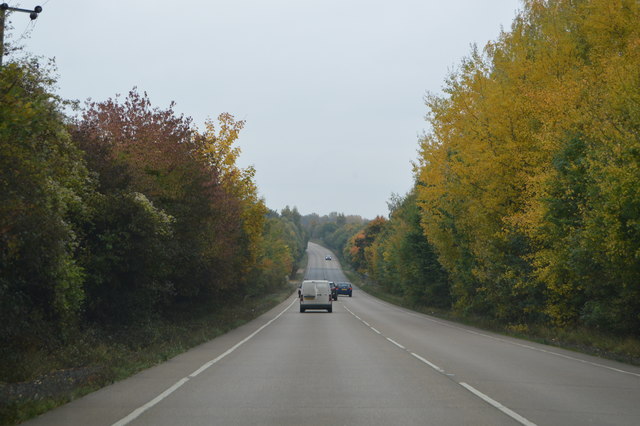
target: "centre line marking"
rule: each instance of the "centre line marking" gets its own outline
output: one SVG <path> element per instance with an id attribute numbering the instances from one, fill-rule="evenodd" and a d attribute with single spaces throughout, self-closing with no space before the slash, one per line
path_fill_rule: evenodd
<path id="1" fill-rule="evenodd" d="M 501 411 L 521 424 L 525 426 L 537 426 L 537 425 L 505 406 L 481 392 L 466 383 L 455 381 L 460 385 L 484 401 Z M 445 370 L 427 360 L 418 354 L 408 351 L 411 355 L 438 372 L 450 378 L 454 378 L 455 374 L 447 374 Z M 498 340 L 502 340 L 491 336 L 447 324 L 439 321 L 426 318 L 431 321 L 469 332 Z M 347 311 L 357 318 L 372 330 L 378 334 L 382 335 L 382 333 L 375 328 L 371 326 L 365 321 L 357 317 L 352 311 L 345 307 Z M 389 337 L 383 336 L 390 342 L 402 349 L 407 350 L 404 346 L 395 341 Z M 403 311 L 401 311 L 411 315 L 413 314 Z M 522 346 L 526 345 L 518 344 Z"/>
<path id="2" fill-rule="evenodd" d="M 397 346 L 398 347 L 404 350 L 406 350 L 406 347 L 405 347 L 399 343 L 390 338 L 387 337 L 386 339 L 390 342 Z"/>
<path id="3" fill-rule="evenodd" d="M 434 364 L 429 361 L 421 356 L 415 353 L 411 352 L 411 355 L 429 366 L 435 370 L 443 374 L 445 374 L 445 371 L 441 368 Z"/>

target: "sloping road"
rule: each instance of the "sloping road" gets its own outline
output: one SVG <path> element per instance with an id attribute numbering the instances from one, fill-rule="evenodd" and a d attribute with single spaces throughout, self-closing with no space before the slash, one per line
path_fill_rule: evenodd
<path id="1" fill-rule="evenodd" d="M 640 368 L 501 336 L 411 312 L 380 301 L 355 289 L 353 297 L 340 296 L 331 314 L 321 311 L 300 314 L 295 296 L 256 320 L 160 365 L 59 408 L 27 423 L 31 425 L 283 425 L 519 425 L 637 425 L 640 420 Z M 328 250 L 311 243 L 306 278 L 346 281 L 338 262 L 323 260 Z"/>

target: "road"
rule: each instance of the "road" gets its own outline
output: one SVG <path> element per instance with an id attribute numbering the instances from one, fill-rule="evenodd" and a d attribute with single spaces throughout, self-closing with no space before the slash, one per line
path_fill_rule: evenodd
<path id="1" fill-rule="evenodd" d="M 354 288 L 354 297 L 340 296 L 331 313 L 320 311 L 299 312 L 297 300 L 294 296 L 256 320 L 157 366 L 63 406 L 27 423 L 33 425 L 375 425 L 637 425 L 640 421 L 640 368 L 498 335 L 420 314 L 385 303 Z M 308 267 L 304 278 L 345 281 L 338 260 L 323 260 L 330 251 L 310 242 Z"/>

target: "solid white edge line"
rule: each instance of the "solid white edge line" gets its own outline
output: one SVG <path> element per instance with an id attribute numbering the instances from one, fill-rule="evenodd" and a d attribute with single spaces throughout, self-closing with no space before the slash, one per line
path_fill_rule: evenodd
<path id="1" fill-rule="evenodd" d="M 197 370 L 190 374 L 189 377 L 193 378 L 194 377 L 195 377 L 203 371 L 210 367 L 212 365 L 216 362 L 217 362 L 217 358 L 206 363 Z M 225 352 L 226 353 L 222 355 L 224 355 L 227 353 Z"/>
<path id="2" fill-rule="evenodd" d="M 122 426 L 126 425 L 138 417 L 143 413 L 158 403 L 186 383 L 189 379 L 185 377 L 180 380 L 173 385 L 155 398 L 144 405 L 138 408 L 132 412 L 127 416 L 115 423 L 111 426 Z"/>
<path id="3" fill-rule="evenodd" d="M 390 338 L 386 337 L 387 340 L 392 343 L 398 347 L 402 349 L 406 349 L 406 347 L 405 347 L 399 343 Z"/>
<path id="4" fill-rule="evenodd" d="M 265 328 L 276 320 L 288 310 L 293 306 L 297 299 L 296 299 L 276 316 L 272 319 L 260 327 L 255 331 L 248 336 L 220 355 L 214 359 L 206 363 L 198 369 L 189 375 L 189 377 L 194 377 L 196 376 L 234 351 L 243 344 L 252 338 Z"/>
<path id="5" fill-rule="evenodd" d="M 488 335 L 488 334 L 471 330 L 433 318 L 426 314 L 415 313 L 403 308 L 400 308 L 387 302 L 380 301 L 372 296 L 372 302 L 395 309 L 396 311 L 404 313 L 408 315 L 455 329 L 468 333 L 473 334 L 509 344 L 555 356 L 609 370 L 624 374 L 640 377 L 640 374 L 602 364 L 597 362 L 581 359 L 576 357 L 545 349 L 535 347 L 525 344 L 508 340 L 504 338 Z"/>
<path id="6" fill-rule="evenodd" d="M 411 355 L 429 366 L 435 370 L 443 374 L 445 374 L 445 371 L 441 368 L 427 360 L 419 355 L 415 353 L 411 352 Z"/>
<path id="7" fill-rule="evenodd" d="M 486 402 L 498 409 L 520 423 L 526 426 L 536 426 L 536 424 L 523 417 L 517 413 L 494 400 L 488 396 L 469 385 L 467 383 L 461 382 L 460 385 L 464 387 L 471 392 L 482 399 Z"/>
<path id="8" fill-rule="evenodd" d="M 369 326 L 367 327 L 371 327 L 371 326 L 368 322 L 364 321 L 362 321 L 364 325 Z"/>
<path id="9" fill-rule="evenodd" d="M 640 377 L 640 374 L 620 369 L 602 364 L 591 361 L 585 360 L 567 355 L 544 349 L 538 348 L 528 345 L 517 343 L 511 343 L 521 347 L 548 354 L 578 362 L 606 369 L 620 373 Z"/>
<path id="10" fill-rule="evenodd" d="M 113 426 L 125 426 L 138 417 L 143 413 L 157 404 L 183 385 L 191 378 L 195 377 L 234 351 L 243 344 L 245 343 L 289 310 L 297 300 L 296 299 L 275 317 L 263 325 L 251 334 L 214 359 L 204 364 L 199 368 L 188 376 L 183 378 L 156 397 L 142 406 L 138 408 L 122 419 L 111 425 Z"/>
<path id="11" fill-rule="evenodd" d="M 371 329 L 372 330 L 378 334 L 382 334 L 380 331 L 373 327 L 370 327 Z"/>

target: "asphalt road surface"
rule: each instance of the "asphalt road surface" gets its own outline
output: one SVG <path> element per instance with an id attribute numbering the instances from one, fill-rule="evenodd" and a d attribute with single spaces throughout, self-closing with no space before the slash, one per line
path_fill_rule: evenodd
<path id="1" fill-rule="evenodd" d="M 162 364 L 72 402 L 27 423 L 31 425 L 446 425 L 640 425 L 640 368 L 498 335 L 405 310 L 375 299 L 354 287 L 353 297 L 342 296 L 334 303 L 333 312 L 311 311 L 300 313 L 295 295 L 258 319 Z M 309 249 L 309 264 L 304 278 L 346 281 L 337 260 L 326 261 L 327 250 L 311 242 Z"/>

